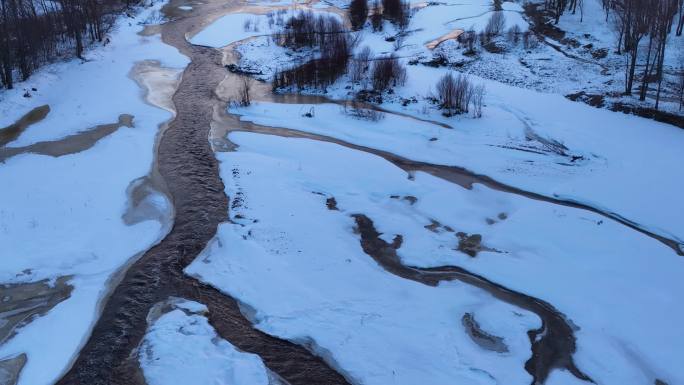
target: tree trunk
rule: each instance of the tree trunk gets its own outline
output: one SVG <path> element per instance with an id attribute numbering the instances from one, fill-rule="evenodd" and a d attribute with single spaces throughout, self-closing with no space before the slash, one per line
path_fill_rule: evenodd
<path id="1" fill-rule="evenodd" d="M 630 51 L 630 62 L 628 68 L 627 82 L 625 94 L 631 96 L 633 87 L 633 82 L 635 74 L 636 61 L 638 53 L 638 44 L 634 43 Z"/>
<path id="2" fill-rule="evenodd" d="M 648 53 L 647 56 L 644 70 L 643 74 L 642 83 L 640 91 L 640 100 L 643 101 L 645 100 L 648 87 L 649 80 L 649 69 L 652 47 L 653 42 L 654 38 L 654 31 L 652 31 L 649 37 Z"/>

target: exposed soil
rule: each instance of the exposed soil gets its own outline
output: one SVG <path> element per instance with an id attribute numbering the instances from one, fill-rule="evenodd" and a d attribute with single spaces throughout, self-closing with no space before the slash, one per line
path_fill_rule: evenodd
<path id="1" fill-rule="evenodd" d="M 497 299 L 534 313 L 541 319 L 542 325 L 539 329 L 529 330 L 528 334 L 532 348 L 532 357 L 525 363 L 525 368 L 533 378 L 533 384 L 542 384 L 552 370 L 560 368 L 567 370 L 580 380 L 593 382 L 589 377 L 578 369 L 573 360 L 573 355 L 576 350 L 574 331 L 566 318 L 550 304 L 541 300 L 507 288 L 478 275 L 456 266 L 446 266 L 431 268 L 420 268 L 403 265 L 396 251 L 402 242 L 389 243 L 381 239 L 371 219 L 363 214 L 353 214 L 360 236 L 361 245 L 364 251 L 388 272 L 400 277 L 431 286 L 436 286 L 443 281 L 457 280 L 484 290 Z"/>
<path id="2" fill-rule="evenodd" d="M 459 231 L 456 235 L 459 240 L 457 250 L 458 250 L 472 257 L 476 257 L 479 252 L 488 249 L 482 245 L 482 236 L 479 234 L 467 234 Z"/>

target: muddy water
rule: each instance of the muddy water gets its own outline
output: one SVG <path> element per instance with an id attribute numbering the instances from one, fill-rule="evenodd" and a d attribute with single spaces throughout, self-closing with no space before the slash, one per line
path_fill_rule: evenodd
<path id="1" fill-rule="evenodd" d="M 14 385 L 17 383 L 20 373 L 27 361 L 27 355 L 23 353 L 13 357 L 0 359 L 0 384 L 5 385 Z"/>
<path id="2" fill-rule="evenodd" d="M 361 245 L 364 251 L 387 271 L 397 276 L 434 287 L 443 281 L 457 280 L 484 290 L 497 299 L 537 314 L 542 321 L 542 326 L 538 329 L 527 331 L 532 345 L 532 357 L 525 363 L 525 368 L 534 378 L 533 384 L 543 384 L 551 370 L 558 368 L 566 369 L 579 379 L 586 381 L 593 381 L 578 369 L 573 360 L 573 355 L 576 349 L 573 329 L 563 316 L 552 305 L 536 298 L 512 290 L 459 267 L 449 266 L 430 268 L 419 268 L 403 265 L 396 251 L 401 245 L 400 235 L 392 244 L 381 239 L 371 219 L 361 213 L 354 216 L 361 239 Z"/>
<path id="3" fill-rule="evenodd" d="M 218 165 L 208 141 L 210 127 L 215 110 L 225 109 L 225 103 L 217 98 L 214 91 L 226 75 L 220 50 L 190 45 L 185 39 L 207 24 L 207 15 L 214 19 L 228 10 L 237 3 L 213 1 L 195 7 L 183 17 L 179 17 L 161 27 L 163 41 L 177 48 L 191 59 L 173 99 L 176 115 L 161 136 L 157 149 L 157 170 L 165 182 L 175 210 L 175 219 L 172 229 L 162 241 L 150 249 L 127 270 L 105 304 L 90 337 L 67 373 L 60 379 L 59 384 L 143 384 L 135 352 L 146 330 L 146 318 L 153 305 L 174 295 L 208 305 L 210 322 L 221 336 L 242 350 L 260 355 L 269 369 L 291 384 L 347 384 L 346 379 L 303 347 L 267 335 L 253 328 L 251 322 L 242 315 L 238 303 L 230 297 L 183 274 L 183 268 L 190 264 L 216 233 L 218 224 L 227 220 L 228 202 L 219 173 Z M 166 6 L 174 9 L 180 4 L 173 2 Z"/>
<path id="4" fill-rule="evenodd" d="M 180 81 L 181 70 L 162 67 L 160 62 L 155 60 L 148 60 L 136 63 L 130 75 L 145 92 L 145 99 L 149 104 L 166 110 L 175 115 L 175 109 L 172 98 L 179 85 Z"/>
<path id="5" fill-rule="evenodd" d="M 48 280 L 26 283 L 0 285 L 0 304 L 2 305 L 0 313 L 0 345 L 13 336 L 16 329 L 29 322 L 36 317 L 46 314 L 50 310 L 59 303 L 70 297 L 73 287 L 67 283 L 71 276 L 59 277 L 51 284 Z"/>
<path id="6" fill-rule="evenodd" d="M 212 21 L 240 6 L 237 0 L 222 2 L 215 0 L 193 5 L 192 11 L 172 14 L 182 2 L 173 0 L 165 9 L 173 19 L 160 27 L 148 28 L 147 34 L 161 30 L 163 40 L 192 59 L 172 99 L 176 116 L 163 132 L 157 147 L 157 172 L 165 184 L 175 210 L 174 224 L 167 236 L 133 263 L 123 275 L 104 305 L 100 317 L 89 338 L 71 367 L 57 384 L 142 384 L 144 380 L 138 366 L 136 352 L 144 334 L 150 309 L 171 296 L 184 298 L 205 304 L 209 309 L 209 321 L 220 336 L 244 351 L 258 354 L 270 370 L 291 384 L 347 384 L 347 378 L 333 368 L 335 364 L 314 355 L 303 347 L 263 333 L 255 329 L 235 299 L 182 273 L 183 269 L 196 258 L 214 236 L 218 225 L 228 219 L 228 201 L 209 139 L 210 133 L 242 130 L 283 135 L 284 131 L 258 127 L 225 115 L 226 100 L 218 95 L 217 89 L 224 80 L 223 92 L 229 92 L 233 80 L 223 67 L 225 58 L 221 51 L 189 44 L 186 40 Z M 458 279 L 491 292 L 495 297 L 539 314 L 545 324 L 541 329 L 529 332 L 533 343 L 533 356 L 525 366 L 536 379 L 543 380 L 551 368 L 559 367 L 568 368 L 580 378 L 587 378 L 573 365 L 572 356 L 575 348 L 572 330 L 551 305 L 508 289 L 459 268 L 417 269 L 401 265 L 391 247 L 378 243 L 372 228 L 361 222 L 362 242 L 368 253 L 382 263 L 389 272 L 430 285 L 436 285 L 440 280 Z M 458 169 L 409 161 L 391 154 L 360 146 L 345 144 L 349 147 L 381 155 L 409 172 L 419 170 L 429 172 L 467 187 L 487 179 Z M 212 145 L 226 149 L 234 148 L 224 135 L 211 133 Z M 287 131 L 287 136 L 322 138 L 309 134 Z"/>
<path id="7" fill-rule="evenodd" d="M 133 127 L 133 115 L 124 114 L 119 116 L 118 122 L 110 124 L 99 125 L 92 128 L 88 128 L 81 132 L 58 140 L 41 142 L 22 147 L 0 147 L 0 162 L 17 155 L 27 153 L 46 155 L 57 157 L 84 151 L 94 146 L 98 141 L 115 132 L 122 126 Z"/>
<path id="8" fill-rule="evenodd" d="M 35 108 L 23 116 L 13 124 L 4 128 L 0 128 L 0 147 L 4 146 L 8 143 L 16 139 L 31 125 L 39 122 L 45 118 L 50 111 L 50 107 L 48 105 L 44 105 Z"/>

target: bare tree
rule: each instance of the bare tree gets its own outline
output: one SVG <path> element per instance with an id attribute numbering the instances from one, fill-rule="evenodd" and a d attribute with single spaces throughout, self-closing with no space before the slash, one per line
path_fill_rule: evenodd
<path id="1" fill-rule="evenodd" d="M 618 37 L 617 44 L 619 54 L 622 50 L 628 54 L 625 69 L 625 94 L 631 94 L 635 83 L 636 68 L 642 65 L 641 85 L 639 89 L 639 98 L 644 101 L 649 88 L 649 83 L 654 79 L 658 81 L 658 90 L 656 96 L 656 109 L 658 108 L 662 84 L 664 60 L 666 55 L 667 39 L 673 26 L 675 17 L 681 8 L 682 0 L 604 0 L 603 4 L 606 9 L 613 12 L 613 27 Z M 648 35 L 648 43 L 645 48 L 647 52 L 642 52 L 641 41 Z"/>
<path id="2" fill-rule="evenodd" d="M 314 52 L 319 52 L 319 56 L 293 68 L 276 71 L 272 85 L 274 90 L 290 87 L 296 87 L 300 89 L 307 87 L 324 90 L 346 72 L 353 48 L 357 41 L 344 27 L 336 17 L 327 15 L 314 15 L 310 12 L 301 12 L 286 21 L 282 32 L 278 34 L 277 43 L 290 48 L 309 47 Z"/>
<path id="3" fill-rule="evenodd" d="M 663 79 L 665 75 L 663 69 L 666 52 L 668 36 L 671 30 L 673 20 L 678 10 L 678 0 L 661 0 L 656 9 L 656 26 L 654 33 L 657 35 L 658 59 L 656 66 L 656 76 L 658 80 L 658 85 L 656 95 L 655 109 L 658 110 L 659 108 L 662 86 Z"/>
<path id="4" fill-rule="evenodd" d="M 630 95 L 632 92 L 639 51 L 639 46 L 642 39 L 649 31 L 651 19 L 651 14 L 647 2 L 659 0 L 615 0 L 612 5 L 617 16 L 615 26 L 619 31 L 621 38 L 623 48 L 628 53 L 629 57 L 626 68 L 625 77 L 625 94 Z"/>
<path id="5" fill-rule="evenodd" d="M 116 15 L 124 10 L 130 5 L 131 1 L 109 0 L 61 0 L 57 1 L 41 0 L 0 0 L 0 87 L 13 88 L 15 80 L 26 80 L 39 66 L 59 58 L 74 56 L 82 58 L 84 50 L 89 44 L 103 41 L 106 34 L 113 24 Z"/>
<path id="6" fill-rule="evenodd" d="M 251 102 L 251 98 L 250 94 L 252 86 L 252 79 L 247 76 L 242 76 L 239 83 L 238 88 L 238 102 L 239 106 L 244 107 L 250 106 Z"/>
<path id="7" fill-rule="evenodd" d="M 676 35 L 677 36 L 681 36 L 684 29 L 684 0 L 679 0 L 678 3 L 679 12 L 678 10 L 679 18 L 679 20 L 677 24 Z"/>
<path id="8" fill-rule="evenodd" d="M 372 73 L 372 81 L 374 90 L 379 91 L 384 91 L 392 87 L 399 86 L 405 84 L 406 78 L 406 71 L 404 67 L 394 55 L 388 57 L 377 59 L 373 62 Z"/>
<path id="9" fill-rule="evenodd" d="M 472 94 L 473 112 L 474 117 L 478 118 L 482 117 L 482 112 L 484 100 L 485 92 L 485 88 L 484 84 L 480 84 L 473 86 Z"/>
<path id="10" fill-rule="evenodd" d="M 508 30 L 507 35 L 507 39 L 511 44 L 516 45 L 519 43 L 521 34 L 521 30 L 519 26 L 516 24 Z"/>
<path id="11" fill-rule="evenodd" d="M 445 115 L 450 116 L 457 114 L 467 113 L 473 96 L 473 87 L 468 78 L 461 74 L 455 75 L 450 72 L 440 78 L 436 86 L 437 100 L 439 101 L 441 109 L 445 110 Z"/>
<path id="12" fill-rule="evenodd" d="M 681 111 L 684 106 L 684 67 L 683 65 L 680 69 L 679 78 L 679 110 Z"/>
<path id="13" fill-rule="evenodd" d="M 504 30 L 506 21 L 503 11 L 493 11 L 489 19 L 485 28 L 484 33 L 489 37 L 496 36 L 500 34 Z"/>
<path id="14" fill-rule="evenodd" d="M 361 82 L 367 78 L 367 74 L 370 68 L 370 61 L 372 57 L 372 52 L 369 46 L 364 46 L 354 57 L 350 62 L 349 67 L 349 72 L 350 80 L 355 83 Z"/>
<path id="15" fill-rule="evenodd" d="M 408 26 L 410 17 L 410 3 L 405 0 L 382 0 L 382 4 L 383 16 L 389 20 L 403 30 Z"/>
<path id="16" fill-rule="evenodd" d="M 351 0 L 348 11 L 350 21 L 353 29 L 357 30 L 362 29 L 364 25 L 368 16 L 368 7 L 367 0 Z"/>
<path id="17" fill-rule="evenodd" d="M 555 20 L 555 24 L 558 24 L 560 18 L 563 14 L 569 4 L 569 0 L 545 0 L 545 6 L 546 10 L 552 13 Z"/>
<path id="18" fill-rule="evenodd" d="M 370 17 L 372 27 L 374 31 L 382 31 L 383 27 L 382 25 L 383 21 L 382 8 L 379 0 L 374 0 L 374 1 Z"/>

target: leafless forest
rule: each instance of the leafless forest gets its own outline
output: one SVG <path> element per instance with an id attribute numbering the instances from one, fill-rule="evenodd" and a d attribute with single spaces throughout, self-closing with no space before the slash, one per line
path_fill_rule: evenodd
<path id="1" fill-rule="evenodd" d="M 93 42 L 102 42 L 116 15 L 130 6 L 130 1 L 105 0 L 0 0 L 0 87 L 12 88 L 16 80 L 25 80 L 41 65 L 61 57 L 81 57 L 86 46 Z"/>

